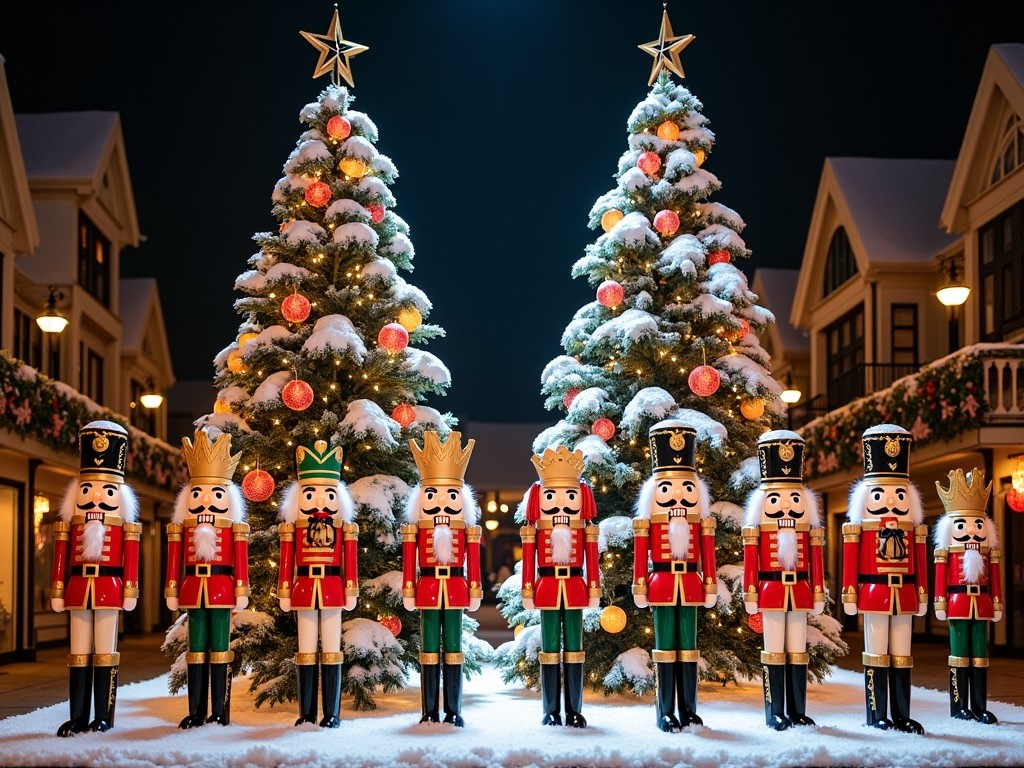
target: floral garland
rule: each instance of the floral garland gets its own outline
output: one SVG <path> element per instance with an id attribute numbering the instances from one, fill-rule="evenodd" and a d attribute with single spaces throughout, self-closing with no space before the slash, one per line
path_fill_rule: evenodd
<path id="1" fill-rule="evenodd" d="M 159 487 L 176 489 L 187 481 L 187 472 L 179 450 L 129 425 L 124 417 L 103 408 L 65 384 L 50 379 L 12 356 L 7 349 L 0 351 L 0 427 L 23 438 L 32 438 L 60 453 L 78 454 L 78 434 L 81 427 L 90 421 L 104 419 L 121 424 L 129 433 L 128 454 L 126 460 L 126 477 Z"/>
<path id="2" fill-rule="evenodd" d="M 860 399 L 810 423 L 799 431 L 806 441 L 804 477 L 809 480 L 823 477 L 862 463 L 861 436 L 869 427 L 882 423 L 898 424 L 913 433 L 916 447 L 952 439 L 968 430 L 979 427 L 989 408 L 985 398 L 983 358 L 1002 357 L 1024 358 L 1020 345 L 979 345 L 924 367 L 917 374 L 903 378 L 886 390 Z"/>

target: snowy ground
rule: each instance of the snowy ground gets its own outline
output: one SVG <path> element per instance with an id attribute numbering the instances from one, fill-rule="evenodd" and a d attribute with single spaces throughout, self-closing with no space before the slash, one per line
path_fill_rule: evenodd
<path id="1" fill-rule="evenodd" d="M 164 677 L 124 687 L 119 692 L 116 729 L 105 734 L 85 734 L 63 740 L 52 735 L 67 716 L 64 704 L 0 721 L 0 764 L 7 766 L 116 766 L 123 768 L 184 765 L 223 768 L 259 768 L 275 766 L 364 768 L 371 766 L 483 768 L 494 766 L 587 766 L 591 768 L 754 766 L 758 767 L 856 765 L 879 766 L 1024 765 L 1024 708 L 995 702 L 989 706 L 1002 722 L 995 727 L 950 720 L 947 693 L 914 688 L 913 714 L 927 729 L 925 737 L 878 731 L 863 726 L 864 709 L 861 674 L 839 670 L 823 685 L 810 685 L 808 712 L 820 725 L 775 734 L 764 726 L 761 689 L 755 684 L 725 687 L 701 684 L 698 710 L 707 725 L 678 734 L 663 734 L 655 728 L 652 700 L 586 694 L 583 710 L 591 726 L 584 730 L 541 727 L 538 694 L 503 685 L 497 672 L 491 669 L 465 683 L 464 727 L 419 725 L 419 689 L 377 697 L 381 708 L 369 714 L 344 710 L 342 727 L 331 732 L 311 725 L 292 727 L 296 715 L 290 707 L 255 710 L 243 684 L 234 686 L 231 726 L 210 725 L 195 731 L 178 731 L 176 724 L 186 711 L 184 696 L 168 696 Z"/>

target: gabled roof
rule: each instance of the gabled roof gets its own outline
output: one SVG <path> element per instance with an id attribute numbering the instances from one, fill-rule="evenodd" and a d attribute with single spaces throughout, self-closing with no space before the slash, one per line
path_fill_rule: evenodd
<path id="1" fill-rule="evenodd" d="M 4 59 L 0 55 L 0 229 L 0 245 L 10 238 L 10 246 L 20 253 L 31 253 L 39 246 L 40 237 L 31 198 L 17 127 L 5 74 Z"/>
<path id="2" fill-rule="evenodd" d="M 119 313 L 122 324 L 122 354 L 129 357 L 146 357 L 153 361 L 165 379 L 155 383 L 162 388 L 169 387 L 174 380 L 172 363 L 156 280 L 152 278 L 122 278 L 119 282 L 120 298 Z M 150 341 L 149 349 L 143 349 L 147 336 Z"/>
<path id="3" fill-rule="evenodd" d="M 753 287 L 759 296 L 759 304 L 768 309 L 775 315 L 776 322 L 774 326 L 783 355 L 789 356 L 795 354 L 810 353 L 810 342 L 805 332 L 793 325 L 789 319 L 799 277 L 799 270 L 758 267 L 754 275 Z"/>
<path id="4" fill-rule="evenodd" d="M 988 188 L 994 155 L 1009 115 L 1016 114 L 1018 119 L 1024 120 L 1024 43 L 1007 43 L 992 46 L 989 51 L 956 162 L 955 169 L 941 213 L 941 226 L 948 231 L 962 233 L 968 227 L 966 206 Z"/>

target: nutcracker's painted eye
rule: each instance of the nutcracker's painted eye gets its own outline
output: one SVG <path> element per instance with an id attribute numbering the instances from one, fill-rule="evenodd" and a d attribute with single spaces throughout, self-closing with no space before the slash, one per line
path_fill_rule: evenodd
<path id="1" fill-rule="evenodd" d="M 329 501 L 333 501 L 337 498 L 337 494 L 333 489 L 329 489 L 326 493 L 327 498 Z"/>
<path id="2" fill-rule="evenodd" d="M 877 490 L 873 492 L 872 497 L 875 502 L 881 502 L 883 494 L 881 490 Z"/>
<path id="3" fill-rule="evenodd" d="M 545 491 L 544 495 L 545 501 L 550 502 L 554 499 L 555 495 L 555 491 Z"/>
<path id="4" fill-rule="evenodd" d="M 801 492 L 792 492 L 791 497 L 792 503 L 795 505 L 801 503 L 802 497 Z"/>
<path id="5" fill-rule="evenodd" d="M 195 499 L 199 499 L 201 494 L 201 489 L 197 488 L 193 488 L 192 491 L 192 498 Z"/>
<path id="6" fill-rule="evenodd" d="M 569 502 L 573 502 L 576 500 L 577 494 L 575 491 L 566 491 L 566 497 Z"/>
<path id="7" fill-rule="evenodd" d="M 448 492 L 451 501 L 455 501 L 459 499 L 460 493 L 459 489 L 451 488 Z"/>
<path id="8" fill-rule="evenodd" d="M 115 494 L 115 489 L 111 488 L 107 488 L 107 496 L 112 498 Z"/>

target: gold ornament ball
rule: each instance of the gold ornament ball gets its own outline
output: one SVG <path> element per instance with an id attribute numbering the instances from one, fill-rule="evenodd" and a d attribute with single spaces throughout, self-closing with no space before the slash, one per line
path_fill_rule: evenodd
<path id="1" fill-rule="evenodd" d="M 668 141 L 674 141 L 678 140 L 680 133 L 678 125 L 672 121 L 665 121 L 658 126 L 657 131 L 658 138 Z"/>
<path id="2" fill-rule="evenodd" d="M 219 400 L 215 400 L 213 411 L 216 414 L 222 414 L 229 413 L 233 412 L 230 404 L 224 401 L 217 399 Z"/>
<path id="3" fill-rule="evenodd" d="M 410 333 L 416 330 L 422 324 L 422 316 L 419 310 L 415 307 L 402 308 L 398 315 L 398 322 Z"/>
<path id="4" fill-rule="evenodd" d="M 705 153 L 702 149 L 698 148 L 694 150 L 694 154 L 696 158 L 696 163 L 699 168 L 702 165 L 706 157 Z"/>
<path id="5" fill-rule="evenodd" d="M 244 362 L 241 354 L 238 350 L 234 350 L 227 356 L 227 366 L 228 370 L 234 373 L 240 373 L 244 368 Z"/>
<path id="6" fill-rule="evenodd" d="M 619 222 L 624 218 L 624 214 L 619 209 L 612 209 L 607 211 L 602 215 L 601 222 L 602 229 L 606 232 L 608 232 Z"/>
<path id="7" fill-rule="evenodd" d="M 611 604 L 602 610 L 600 616 L 600 622 L 602 629 L 611 634 L 616 634 L 620 632 L 625 628 L 627 620 L 625 611 L 621 608 Z"/>
<path id="8" fill-rule="evenodd" d="M 517 638 L 524 628 L 524 624 L 517 624 L 514 629 L 514 638 Z"/>
<path id="9" fill-rule="evenodd" d="M 247 332 L 240 335 L 238 339 L 238 346 L 240 350 L 245 348 L 248 343 L 254 339 L 257 338 L 258 334 L 253 332 Z"/>
<path id="10" fill-rule="evenodd" d="M 742 415 L 747 419 L 753 421 L 759 419 L 764 413 L 764 401 L 760 398 L 744 398 L 740 404 L 740 410 Z"/>
<path id="11" fill-rule="evenodd" d="M 367 166 L 361 161 L 355 158 L 346 157 L 341 160 L 339 164 L 340 171 L 350 178 L 361 178 L 367 173 Z"/>

